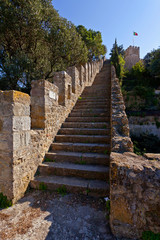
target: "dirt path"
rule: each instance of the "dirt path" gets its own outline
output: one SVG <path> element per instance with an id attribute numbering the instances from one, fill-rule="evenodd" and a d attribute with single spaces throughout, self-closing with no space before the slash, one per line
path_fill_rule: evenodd
<path id="1" fill-rule="evenodd" d="M 10 208 L 0 211 L 0 240 L 115 240 L 115 239 L 110 232 L 108 222 L 106 218 L 105 203 L 103 199 L 99 199 L 81 195 L 69 194 L 62 196 L 56 193 L 45 192 L 41 191 L 35 191 L 35 190 L 27 193 L 25 197 L 18 202 L 17 204 Z"/>

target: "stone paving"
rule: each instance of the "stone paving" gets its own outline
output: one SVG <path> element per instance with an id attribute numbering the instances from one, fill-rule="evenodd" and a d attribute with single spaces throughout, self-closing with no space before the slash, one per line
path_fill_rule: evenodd
<path id="1" fill-rule="evenodd" d="M 6 209 L 0 211 L 0 220 L 1 224 L 0 229 L 0 239 L 3 240 L 69 240 L 116 240 L 111 233 L 109 228 L 108 215 L 107 211 L 105 207 L 105 202 L 103 198 L 96 198 L 88 196 L 76 194 L 67 194 L 63 196 L 57 193 L 52 193 L 48 191 L 30 190 L 19 202 L 10 208 Z"/>

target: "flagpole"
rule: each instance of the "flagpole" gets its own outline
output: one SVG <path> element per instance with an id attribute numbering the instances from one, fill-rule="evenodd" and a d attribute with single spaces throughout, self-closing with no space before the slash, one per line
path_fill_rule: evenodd
<path id="1" fill-rule="evenodd" d="M 134 46 L 134 30 L 133 32 L 133 48 Z"/>

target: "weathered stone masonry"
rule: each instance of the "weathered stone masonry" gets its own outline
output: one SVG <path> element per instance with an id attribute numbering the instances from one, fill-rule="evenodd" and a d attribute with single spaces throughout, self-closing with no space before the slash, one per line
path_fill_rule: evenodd
<path id="1" fill-rule="evenodd" d="M 160 233 L 160 155 L 147 154 L 145 159 L 133 153 L 133 146 L 130 138 L 129 137 L 129 129 L 127 117 L 125 113 L 125 108 L 118 79 L 116 79 L 114 68 L 112 66 L 111 93 L 112 102 L 111 100 L 112 122 L 112 151 L 110 159 L 110 197 L 111 203 L 110 224 L 113 234 L 117 237 L 122 237 L 134 239 L 139 239 L 144 231 L 151 231 L 155 233 Z"/>
<path id="2" fill-rule="evenodd" d="M 15 91 L 0 91 L 0 192 L 1 192 L 14 202 L 21 198 L 26 190 L 30 181 L 36 173 L 38 165 L 43 161 L 45 153 L 47 152 L 50 145 L 58 131 L 61 125 L 65 120 L 68 115 L 75 104 L 78 98 L 85 86 L 92 84 L 93 81 L 96 75 L 103 66 L 103 60 L 91 63 L 93 68 L 87 66 L 91 65 L 86 63 L 83 67 L 79 67 L 80 71 L 73 66 L 69 76 L 66 72 L 61 72 L 55 73 L 52 81 L 53 83 L 43 80 L 33 81 L 32 84 L 31 96 L 21 92 Z M 87 69 L 91 69 L 89 73 Z"/>

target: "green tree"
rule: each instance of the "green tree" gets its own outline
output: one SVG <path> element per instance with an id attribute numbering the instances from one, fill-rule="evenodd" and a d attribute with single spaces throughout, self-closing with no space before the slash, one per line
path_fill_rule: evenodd
<path id="1" fill-rule="evenodd" d="M 110 53 L 110 54 L 112 58 L 113 53 L 114 54 L 116 48 L 118 52 L 118 55 L 122 55 L 124 58 L 124 50 L 123 45 L 118 45 L 117 43 L 117 39 L 115 39 L 115 43 L 114 43 Z"/>
<path id="2" fill-rule="evenodd" d="M 141 60 L 135 64 L 132 68 L 131 73 L 137 80 L 138 85 L 141 85 L 141 81 L 143 77 L 143 75 L 145 71 L 145 67 L 142 61 Z"/>
<path id="3" fill-rule="evenodd" d="M 68 67 L 76 64 L 83 63 L 88 61 L 88 51 L 81 37 L 78 33 L 74 24 L 59 16 L 58 12 L 53 8 L 51 0 L 36 0 L 32 1 L 28 0 L 0 0 L 0 57 L 0 89 L 18 89 L 23 88 L 29 92 L 32 79 L 33 80 L 44 78 L 45 79 L 52 77 L 53 71 L 57 71 L 64 70 Z"/>
<path id="4" fill-rule="evenodd" d="M 21 85 L 30 86 L 31 79 L 37 79 L 43 76 L 46 69 L 48 65 L 48 61 L 47 57 L 48 55 L 47 46 L 45 40 L 45 34 L 48 32 L 47 25 L 49 21 L 48 19 L 51 9 L 51 0 L 37 0 L 33 1 L 25 0 L 17 0 L 13 1 L 5 0 L 1 0 L 0 3 L 1 6 L 0 11 L 0 57 L 1 83 L 3 82 L 2 86 L 7 85 L 9 89 L 17 89 Z M 4 85 L 4 80 L 6 82 Z"/>
<path id="5" fill-rule="evenodd" d="M 79 33 L 86 45 L 88 50 L 88 57 L 90 61 L 96 59 L 94 58 L 98 58 L 98 59 L 106 54 L 107 50 L 106 46 L 102 44 L 102 36 L 100 32 L 99 31 L 95 31 L 91 29 L 87 30 L 84 26 L 80 25 L 76 28 L 78 33 Z"/>
<path id="6" fill-rule="evenodd" d="M 121 69 L 120 68 L 119 57 L 118 48 L 117 41 L 115 38 L 115 44 L 114 42 L 113 47 L 110 54 L 111 55 L 110 59 L 112 64 L 114 65 L 116 71 L 116 75 L 119 79 L 120 77 L 120 73 Z"/>
<path id="7" fill-rule="evenodd" d="M 122 84 L 122 81 L 126 74 L 126 71 L 124 67 L 125 63 L 124 57 L 120 54 L 119 57 L 120 73 L 120 76 L 119 76 L 121 84 Z"/>
<path id="8" fill-rule="evenodd" d="M 151 76 L 150 77 L 151 81 L 150 82 L 151 86 L 158 87 L 160 84 L 160 48 L 157 49 L 152 51 L 146 54 L 145 58 L 144 56 L 144 61 L 147 73 Z"/>

